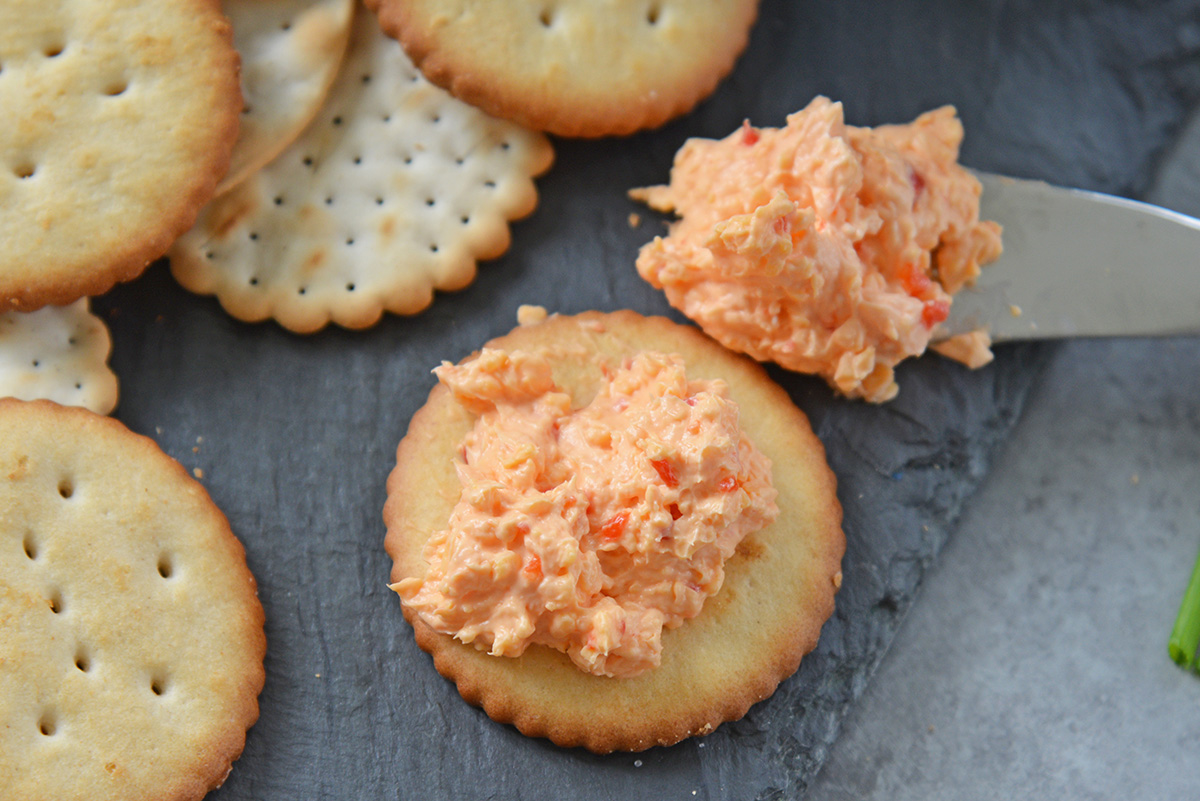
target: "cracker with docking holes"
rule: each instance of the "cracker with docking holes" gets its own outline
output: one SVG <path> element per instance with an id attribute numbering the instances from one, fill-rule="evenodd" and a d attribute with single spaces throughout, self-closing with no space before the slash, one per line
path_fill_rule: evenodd
<path id="1" fill-rule="evenodd" d="M 495 656 L 434 629 L 405 602 L 404 611 L 420 647 L 432 654 L 437 671 L 456 683 L 462 696 L 498 721 L 512 723 L 525 734 L 600 752 L 643 749 L 710 732 L 723 722 L 741 718 L 751 705 L 769 696 L 816 644 L 822 626 L 832 613 L 844 543 L 834 478 L 805 416 L 756 363 L 725 350 L 693 328 L 629 312 L 591 313 L 523 325 L 485 347 L 549 355 L 555 383 L 570 393 L 573 410 L 591 401 L 605 373 L 643 350 L 680 355 L 690 379 L 722 379 L 739 408 L 741 427 L 750 442 L 769 458 L 779 514 L 772 523 L 745 536 L 724 564 L 724 581 L 694 617 L 662 632 L 661 664 L 629 678 L 616 678 L 585 672 L 565 653 L 534 642 L 518 656 Z M 440 538 L 463 492 L 457 472 L 464 467 L 462 447 L 477 420 L 441 382 L 412 420 L 387 484 L 385 548 L 394 561 L 392 579 L 403 598 L 405 581 L 424 578 L 431 569 L 425 547 L 432 537 Z M 524 518 L 503 516 L 494 535 L 507 538 Z M 499 484 L 477 494 L 482 503 L 494 503 L 510 490 Z M 550 582 L 562 579 L 545 551 L 537 565 Z M 582 536 L 611 540 L 608 523 Z M 506 621 L 515 607 L 505 601 L 495 615 Z M 474 449 L 496 448 L 499 454 L 509 453 L 501 442 Z M 492 599 L 489 589 L 480 589 L 473 599 Z M 742 477 L 735 482 L 721 491 L 738 492 Z M 644 586 L 658 586 L 659 580 L 644 576 Z M 492 570 L 500 571 L 506 557 L 502 556 Z M 564 503 L 562 508 L 579 509 L 579 503 Z M 690 514 L 681 497 L 681 514 Z"/>
<path id="2" fill-rule="evenodd" d="M 543 136 L 490 117 L 423 80 L 395 41 L 383 36 L 372 14 L 358 10 L 347 55 L 324 108 L 297 141 L 272 162 L 211 204 L 171 251 L 171 269 L 178 282 L 193 292 L 216 295 L 230 315 L 249 322 L 272 318 L 295 332 L 312 332 L 332 322 L 351 329 L 372 326 L 384 311 L 413 315 L 430 304 L 434 291 L 459 289 L 474 280 L 477 260 L 498 257 L 509 247 L 509 221 L 532 212 L 538 198 L 532 178 L 549 167 L 553 151 Z"/>
<path id="3" fill-rule="evenodd" d="M 60 307 L 50 306 L 31 312 L 0 312 L 0 397 L 13 397 L 24 400 L 47 399 L 63 405 L 80 406 L 100 414 L 108 414 L 115 407 L 118 397 L 118 380 L 107 364 L 111 349 L 111 337 L 103 321 L 89 311 L 89 299 L 82 298 L 72 304 Z"/>
<path id="4" fill-rule="evenodd" d="M 234 45 L 241 57 L 242 91 L 245 103 L 240 120 L 240 130 L 229 170 L 216 192 L 223 193 L 274 158 L 296 138 L 320 108 L 345 53 L 354 7 L 353 0 L 224 0 L 223 7 L 233 26 Z"/>
<path id="5" fill-rule="evenodd" d="M 242 105 L 238 79 L 238 56 L 233 47 L 229 25 L 216 0 L 4 0 L 0 10 L 0 182 L 0 308 L 26 311 L 103 293 L 119 281 L 134 279 L 189 227 L 227 169 Z"/>
<path id="6" fill-rule="evenodd" d="M 114 419 L 44 401 L 0 400 L 0 732 L 0 796 L 7 801 L 92 801 L 146 798 L 192 801 L 222 783 L 242 750 L 248 728 L 258 717 L 257 697 L 264 683 L 264 617 L 242 546 L 204 489 L 150 439 L 133 433 Z"/>
<path id="7" fill-rule="evenodd" d="M 745 48 L 759 0 L 556 0 L 516 4 L 503 0 L 365 0 L 377 12 L 385 31 L 400 40 L 426 76 L 458 97 L 495 115 L 561 136 L 588 137 L 629 134 L 637 130 L 656 127 L 690 109 L 713 91 Z"/>

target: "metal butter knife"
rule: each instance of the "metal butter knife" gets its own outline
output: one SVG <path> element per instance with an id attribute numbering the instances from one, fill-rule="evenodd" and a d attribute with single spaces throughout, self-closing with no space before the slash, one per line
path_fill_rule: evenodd
<path id="1" fill-rule="evenodd" d="M 975 172 L 983 185 L 981 219 L 995 220 L 1003 226 L 1003 255 L 984 268 L 975 286 L 955 294 L 950 316 L 934 339 L 979 328 L 988 329 L 994 341 L 1070 337 L 1163 335 L 1200 332 L 1200 220 L 1152 205 L 1088 191 L 1059 188 L 1040 182 Z"/>

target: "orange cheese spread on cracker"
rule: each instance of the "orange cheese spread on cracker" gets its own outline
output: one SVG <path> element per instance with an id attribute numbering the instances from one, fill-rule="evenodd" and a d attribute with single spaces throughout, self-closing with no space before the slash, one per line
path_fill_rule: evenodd
<path id="1" fill-rule="evenodd" d="M 880 403 L 898 392 L 892 371 L 897 362 L 926 350 L 934 327 L 948 316 L 952 294 L 978 276 L 980 267 L 1001 253 L 999 225 L 979 219 L 980 183 L 956 161 L 964 130 L 951 106 L 925 113 L 910 124 L 863 128 L 845 125 L 841 104 L 820 96 L 777 129 L 745 126 L 721 141 L 692 139 L 676 155 L 669 185 L 635 190 L 630 195 L 661 211 L 673 211 L 680 216 L 667 237 L 658 237 L 642 248 L 636 264 L 641 276 L 665 291 L 669 301 L 725 346 L 797 371 L 823 376 L 839 393 Z M 987 336 L 960 339 L 948 354 L 973 366 L 991 360 Z"/>
<path id="2" fill-rule="evenodd" d="M 519 656 L 533 642 L 564 651 L 581 670 L 603 676 L 631 677 L 660 664 L 663 631 L 699 614 L 706 598 L 721 589 L 725 561 L 745 536 L 769 524 L 778 514 L 768 460 L 749 441 L 739 427 L 738 408 L 721 381 L 689 381 L 679 357 L 643 351 L 616 368 L 604 369 L 604 382 L 593 401 L 577 409 L 553 379 L 551 360 L 543 353 L 487 349 L 459 366 L 445 363 L 435 370 L 439 380 L 477 419 L 455 459 L 462 492 L 446 529 L 432 536 L 426 546 L 427 574 L 393 584 L 404 603 L 432 628 L 500 656 Z"/>

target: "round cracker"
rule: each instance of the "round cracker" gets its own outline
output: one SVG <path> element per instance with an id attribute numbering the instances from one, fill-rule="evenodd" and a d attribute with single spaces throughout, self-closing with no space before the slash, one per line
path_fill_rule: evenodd
<path id="1" fill-rule="evenodd" d="M 223 781 L 243 747 L 246 731 L 258 715 L 257 696 L 264 682 L 263 612 L 241 545 L 203 488 L 149 439 L 132 433 L 115 420 L 46 401 L 0 400 L 0 722 L 0 797 L 8 801 L 153 799 L 196 800 Z"/>
<path id="2" fill-rule="evenodd" d="M 216 0 L 6 0 L 0 4 L 0 104 L 5 120 L 0 127 L 0 298 L 0 309 L 32 310 L 47 304 L 61 305 L 108 290 L 114 283 L 134 278 L 190 226 L 228 166 L 241 106 L 237 58 L 228 24 Z"/>
<path id="3" fill-rule="evenodd" d="M 708 600 L 699 616 L 664 634 L 661 666 L 633 678 L 617 679 L 582 673 L 561 652 L 534 644 L 519 658 L 495 657 L 433 630 L 404 608 L 420 647 L 432 654 L 437 671 L 456 683 L 462 696 L 499 722 L 512 723 L 526 735 L 546 737 L 561 746 L 582 746 L 599 753 L 671 744 L 743 716 L 752 704 L 769 696 L 816 644 L 822 625 L 831 614 L 845 545 L 834 478 L 805 416 L 756 363 L 727 351 L 691 327 L 627 312 L 559 317 L 521 327 L 486 346 L 553 353 L 556 380 L 571 393 L 575 407 L 588 403 L 599 387 L 602 364 L 613 365 L 643 349 L 681 354 L 690 379 L 723 379 L 740 408 L 740 422 L 752 442 L 771 459 L 780 515 L 772 525 L 746 537 L 726 565 L 723 589 Z M 444 528 L 461 490 L 452 459 L 474 420 L 440 383 L 413 419 L 387 483 L 385 548 L 394 561 L 392 581 L 424 575 L 423 546 L 432 534 Z"/>
<path id="4" fill-rule="evenodd" d="M 377 12 L 384 30 L 399 40 L 426 76 L 458 97 L 497 116 L 564 137 L 592 137 L 627 134 L 640 129 L 656 127 L 688 110 L 713 91 L 744 49 L 757 12 L 757 0 L 565 0 L 513 4 L 507 0 L 365 0 Z"/>
<path id="5" fill-rule="evenodd" d="M 295 140 L 322 105 L 346 50 L 354 6 L 353 0 L 224 0 L 223 7 L 233 26 L 234 45 L 241 57 L 241 84 L 245 103 L 240 120 L 240 129 L 228 172 L 218 186 L 217 195 L 225 192 L 270 161 Z"/>
<path id="6" fill-rule="evenodd" d="M 10 396 L 24 400 L 47 399 L 63 405 L 80 406 L 100 414 L 108 414 L 115 407 L 118 397 L 118 379 L 107 364 L 111 349 L 111 336 L 104 322 L 90 311 L 88 298 L 82 298 L 66 306 L 50 306 L 31 312 L 0 312 L 0 397 Z"/>
<path id="7" fill-rule="evenodd" d="M 532 178 L 549 167 L 554 153 L 544 136 L 488 116 L 423 80 L 396 42 L 383 36 L 373 15 L 361 8 L 355 16 L 348 53 L 324 107 L 303 134 L 282 155 L 206 207 L 195 226 L 170 251 L 172 274 L 187 290 L 216 295 L 230 315 L 251 322 L 272 318 L 291 331 L 308 334 L 332 322 L 348 328 L 365 328 L 377 322 L 384 311 L 412 315 L 431 304 L 434 290 L 460 289 L 474 280 L 477 260 L 499 257 L 510 245 L 508 222 L 532 212 L 538 197 Z"/>

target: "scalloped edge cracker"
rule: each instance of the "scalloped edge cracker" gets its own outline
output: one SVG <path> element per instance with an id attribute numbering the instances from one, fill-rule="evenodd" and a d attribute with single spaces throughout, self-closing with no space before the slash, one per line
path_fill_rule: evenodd
<path id="1" fill-rule="evenodd" d="M 108 414 L 115 408 L 118 398 L 118 380 L 107 364 L 112 348 L 111 336 L 104 322 L 89 311 L 89 299 L 82 298 L 71 305 L 59 307 L 50 306 L 31 312 L 0 312 L 0 397 L 13 397 L 24 400 L 47 399 L 63 405 L 84 407 L 99 414 Z"/>
<path id="2" fill-rule="evenodd" d="M 423 80 L 396 42 L 381 35 L 373 15 L 361 8 L 357 13 L 346 60 L 321 112 L 296 142 L 271 163 L 210 205 L 192 230 L 171 249 L 171 270 L 178 282 L 196 293 L 215 294 L 229 314 L 246 322 L 273 318 L 293 332 L 310 333 L 332 322 L 351 329 L 372 326 L 384 312 L 412 315 L 430 305 L 434 290 L 457 290 L 474 280 L 477 260 L 499 257 L 510 244 L 508 221 L 531 213 L 538 199 L 532 178 L 549 167 L 554 153 L 545 137 L 488 116 Z"/>

